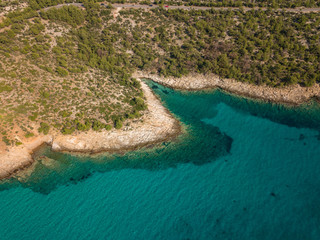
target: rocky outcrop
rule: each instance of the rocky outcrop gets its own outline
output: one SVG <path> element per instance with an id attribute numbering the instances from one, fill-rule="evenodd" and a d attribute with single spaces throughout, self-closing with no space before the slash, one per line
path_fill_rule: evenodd
<path id="1" fill-rule="evenodd" d="M 168 77 L 167 78 L 156 75 L 143 72 L 136 72 L 133 77 L 140 78 L 147 78 L 166 86 L 177 89 L 186 90 L 196 90 L 218 88 L 226 91 L 232 93 L 253 98 L 262 99 L 268 101 L 282 103 L 293 104 L 297 105 L 305 102 L 315 97 L 320 98 L 320 88 L 319 84 L 316 84 L 312 87 L 302 87 L 298 85 L 290 86 L 289 87 L 275 88 L 267 86 L 259 86 L 241 82 L 231 79 L 224 79 L 212 74 L 204 75 L 198 74 L 194 74 L 179 78 Z"/>
<path id="2" fill-rule="evenodd" d="M 7 150 L 0 153 L 0 179 L 5 178 L 20 170 L 25 168 L 29 166 L 33 163 L 33 160 L 32 155 L 34 151 L 44 143 L 49 144 L 52 142 L 52 136 L 39 136 L 31 141 L 27 142 L 20 146 L 18 146 L 12 147 Z"/>

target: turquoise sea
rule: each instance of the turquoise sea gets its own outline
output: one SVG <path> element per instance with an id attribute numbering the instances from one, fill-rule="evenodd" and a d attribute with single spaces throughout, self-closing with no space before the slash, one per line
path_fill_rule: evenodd
<path id="1" fill-rule="evenodd" d="M 191 93 L 175 91 L 150 82 L 150 85 L 163 102 L 184 124 L 187 131 L 175 141 L 164 143 L 137 151 L 119 155 L 106 155 L 98 157 L 78 157 L 65 154 L 51 152 L 48 148 L 41 149 L 36 156 L 38 160 L 34 170 L 30 176 L 22 176 L 0 183 L 0 240 L 22 239 L 26 240 L 43 239 L 196 239 L 262 239 L 316 240 L 320 238 L 320 106 L 314 102 L 298 107 L 292 107 L 255 101 L 226 94 L 220 91 L 200 92 Z"/>

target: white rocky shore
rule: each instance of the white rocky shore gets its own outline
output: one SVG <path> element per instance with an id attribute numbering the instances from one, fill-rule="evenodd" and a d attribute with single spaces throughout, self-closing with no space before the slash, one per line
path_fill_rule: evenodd
<path id="1" fill-rule="evenodd" d="M 51 146 L 54 151 L 64 151 L 82 153 L 87 153 L 112 152 L 125 150 L 129 150 L 148 145 L 168 140 L 177 136 L 181 131 L 181 125 L 161 103 L 161 101 L 153 94 L 151 90 L 146 84 L 142 82 L 142 86 L 148 107 L 148 110 L 139 121 L 132 122 L 129 127 L 124 127 L 119 130 L 114 129 L 110 131 L 104 130 L 97 132 L 92 131 L 75 133 L 71 135 L 64 135 L 57 133 L 45 136 L 41 135 L 36 137 L 20 146 L 13 147 L 6 151 L 0 152 L 0 179 L 10 176 L 17 171 L 31 165 L 34 161 L 32 157 L 33 151 L 45 143 Z"/>
<path id="2" fill-rule="evenodd" d="M 136 72 L 133 77 L 140 78 L 147 78 L 166 86 L 177 89 L 186 90 L 197 90 L 206 89 L 219 88 L 228 92 L 253 98 L 261 99 L 272 102 L 284 103 L 297 105 L 308 101 L 312 98 L 320 98 L 320 88 L 319 84 L 316 84 L 312 87 L 302 87 L 298 85 L 280 88 L 275 88 L 267 86 L 259 86 L 241 82 L 231 79 L 224 79 L 212 74 L 204 75 L 198 74 L 194 74 L 179 78 L 168 77 L 167 78 L 156 75 L 143 72 Z"/>
<path id="3" fill-rule="evenodd" d="M 31 165 L 34 161 L 32 155 L 36 149 L 45 143 L 51 146 L 53 150 L 83 153 L 116 152 L 115 151 L 129 150 L 174 138 L 181 132 L 181 126 L 179 123 L 161 103 L 146 84 L 142 82 L 142 88 L 144 92 L 148 106 L 148 112 L 143 116 L 141 120 L 131 123 L 129 127 L 118 130 L 96 132 L 92 131 L 76 133 L 71 135 L 63 135 L 59 133 L 55 133 L 45 136 L 41 135 L 37 136 L 20 146 L 11 147 L 5 151 L 0 151 L 0 179 L 10 176 L 17 171 Z M 274 88 L 266 86 L 258 86 L 246 83 L 239 82 L 232 79 L 223 79 L 213 74 L 205 75 L 195 74 L 180 78 L 166 78 L 144 72 L 136 72 L 133 76 L 139 79 L 150 79 L 161 84 L 172 88 L 184 90 L 196 90 L 218 88 L 233 93 L 254 98 L 263 99 L 267 101 L 292 104 L 297 105 L 308 101 L 312 98 L 320 99 L 320 87 L 317 83 L 312 87 L 307 88 L 296 85 L 282 88 Z"/>

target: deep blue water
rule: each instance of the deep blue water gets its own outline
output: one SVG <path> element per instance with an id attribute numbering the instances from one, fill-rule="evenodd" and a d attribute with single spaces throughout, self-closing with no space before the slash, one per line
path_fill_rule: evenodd
<path id="1" fill-rule="evenodd" d="M 30 176 L 20 176 L 0 184 L 0 239 L 183 239 L 316 239 L 320 239 L 320 108 L 318 104 L 311 103 L 298 107 L 288 107 L 245 99 L 225 94 L 220 91 L 189 93 L 175 91 L 150 83 L 156 93 L 160 96 L 164 103 L 185 125 L 187 132 L 175 141 L 160 144 L 156 146 L 120 155 L 108 155 L 97 157 L 77 157 L 59 153 L 54 153 L 45 147 L 37 154 L 38 162 Z"/>

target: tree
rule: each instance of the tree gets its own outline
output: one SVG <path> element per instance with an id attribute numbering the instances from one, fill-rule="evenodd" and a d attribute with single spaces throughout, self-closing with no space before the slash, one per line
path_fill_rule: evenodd
<path id="1" fill-rule="evenodd" d="M 41 122 L 40 124 L 40 128 L 38 128 L 38 132 L 40 133 L 44 133 L 42 134 L 47 135 L 49 133 L 50 127 L 47 123 Z"/>
<path id="2" fill-rule="evenodd" d="M 119 119 L 115 119 L 114 124 L 115 128 L 117 129 L 121 129 L 123 125 L 121 120 Z"/>

